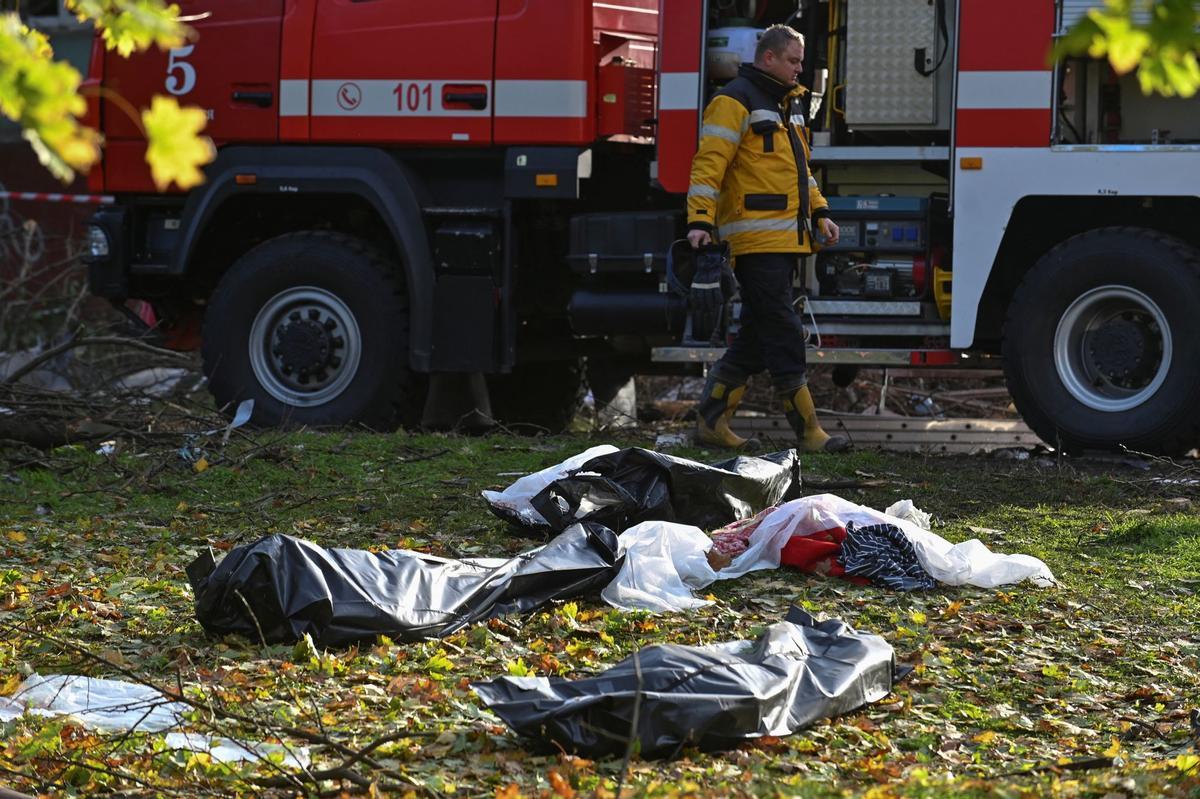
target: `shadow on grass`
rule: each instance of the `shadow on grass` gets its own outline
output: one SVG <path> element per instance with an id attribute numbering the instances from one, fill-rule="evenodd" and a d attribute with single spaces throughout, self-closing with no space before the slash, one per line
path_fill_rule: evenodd
<path id="1" fill-rule="evenodd" d="M 1200 525 L 1195 516 L 1173 515 L 1138 520 L 1116 526 L 1104 534 L 1093 539 L 1089 543 L 1090 548 L 1119 548 L 1134 552 L 1154 552 L 1172 549 L 1191 544 L 1200 545 Z"/>

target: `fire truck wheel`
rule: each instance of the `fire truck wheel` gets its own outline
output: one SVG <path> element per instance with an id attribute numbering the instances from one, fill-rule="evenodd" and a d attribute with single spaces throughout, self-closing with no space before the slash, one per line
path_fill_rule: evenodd
<path id="1" fill-rule="evenodd" d="M 408 305 L 401 281 L 382 255 L 354 237 L 328 232 L 301 232 L 284 235 L 262 243 L 239 258 L 221 279 L 208 305 L 203 332 L 202 355 L 209 386 L 218 404 L 230 412 L 245 399 L 254 399 L 253 423 L 261 426 L 296 425 L 327 426 L 354 423 L 387 430 L 399 423 L 413 423 L 407 412 L 419 406 L 412 395 L 417 389 L 408 367 Z"/>
<path id="2" fill-rule="evenodd" d="M 1005 321 L 1003 351 L 1007 380 L 1016 404 L 1029 426 L 1048 444 L 1072 451 L 1127 447 L 1137 451 L 1175 455 L 1192 449 L 1200 437 L 1200 251 L 1177 239 L 1148 229 L 1125 227 L 1092 230 L 1067 240 L 1042 257 L 1024 279 L 1013 298 Z"/>
<path id="3" fill-rule="evenodd" d="M 583 360 L 578 359 L 563 361 L 532 362 L 518 365 L 509 375 L 489 375 L 488 383 L 493 415 L 500 423 L 520 431 L 524 428 L 541 428 L 555 434 L 566 429 L 581 406 L 585 392 Z"/>

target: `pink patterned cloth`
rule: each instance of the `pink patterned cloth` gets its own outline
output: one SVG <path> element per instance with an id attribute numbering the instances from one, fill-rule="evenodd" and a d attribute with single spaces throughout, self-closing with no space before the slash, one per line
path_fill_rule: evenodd
<path id="1" fill-rule="evenodd" d="M 713 549 L 722 554 L 731 557 L 735 557 L 746 551 L 749 545 L 749 539 L 768 514 L 776 510 L 777 506 L 767 508 L 751 518 L 736 521 L 715 531 L 710 535 L 714 542 Z"/>

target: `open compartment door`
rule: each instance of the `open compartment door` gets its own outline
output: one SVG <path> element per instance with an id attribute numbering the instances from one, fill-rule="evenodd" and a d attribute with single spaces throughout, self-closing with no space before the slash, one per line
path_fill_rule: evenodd
<path id="1" fill-rule="evenodd" d="M 691 161 L 697 149 L 702 100 L 705 25 L 704 4 L 693 0 L 660 0 L 657 111 L 657 181 L 664 190 L 675 193 L 687 193 Z"/>

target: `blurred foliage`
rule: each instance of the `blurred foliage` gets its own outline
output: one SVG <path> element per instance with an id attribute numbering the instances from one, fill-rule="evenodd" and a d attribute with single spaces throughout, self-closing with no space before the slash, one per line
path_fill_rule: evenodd
<path id="1" fill-rule="evenodd" d="M 1200 62 L 1196 56 L 1200 46 L 1200 35 L 1197 31 L 1197 12 L 1193 0 L 1105 0 L 1104 5 L 1092 9 L 1057 42 L 1053 54 L 1054 59 L 1085 53 L 1095 58 L 1107 58 L 1114 71 L 1122 75 L 1135 70 L 1142 90 L 1146 94 L 1157 93 L 1164 96 L 1192 97 L 1200 88 Z"/>
<path id="2" fill-rule="evenodd" d="M 75 173 L 89 170 L 99 159 L 103 138 L 83 122 L 88 103 L 81 92 L 82 76 L 72 65 L 57 59 L 46 36 L 24 24 L 16 11 L 0 12 L 0 113 L 18 124 L 42 163 L 63 182 L 73 179 Z M 102 88 L 104 96 L 129 115 L 148 137 L 147 160 L 158 188 L 165 190 L 172 180 L 182 189 L 191 188 L 204 180 L 199 168 L 213 159 L 214 149 L 210 140 L 201 135 L 205 112 L 195 108 L 181 108 L 175 98 L 154 97 L 152 108 L 138 115 L 123 99 Z M 157 0 L 67 0 L 67 8 L 81 21 L 94 23 L 107 49 L 126 57 L 154 46 L 164 50 L 183 45 L 193 33 L 179 17 L 180 7 Z"/>

